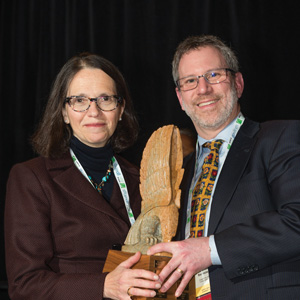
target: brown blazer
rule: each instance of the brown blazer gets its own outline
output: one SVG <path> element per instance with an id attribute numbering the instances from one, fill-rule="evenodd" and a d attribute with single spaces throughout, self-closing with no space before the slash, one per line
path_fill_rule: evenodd
<path id="1" fill-rule="evenodd" d="M 109 203 L 96 191 L 75 166 L 69 154 L 65 154 L 61 159 L 49 159 L 40 157 L 14 166 L 11 170 L 7 186 L 7 192 L 5 210 L 5 240 L 6 262 L 9 290 L 9 294 L 12 300 L 22 299 L 47 300 L 80 300 L 102 300 L 104 282 L 106 274 L 102 274 L 102 270 L 108 250 L 115 244 L 123 244 L 130 226 L 122 195 L 115 179 L 113 194 Z M 136 218 L 140 212 L 141 200 L 139 190 L 139 176 L 138 169 L 120 157 L 116 156 L 128 186 L 131 207 Z"/>

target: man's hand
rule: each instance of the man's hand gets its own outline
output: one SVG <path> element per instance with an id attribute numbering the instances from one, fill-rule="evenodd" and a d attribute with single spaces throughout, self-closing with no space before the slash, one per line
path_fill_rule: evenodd
<path id="1" fill-rule="evenodd" d="M 160 290 L 161 292 L 165 292 L 178 280 L 182 277 L 182 280 L 175 293 L 176 298 L 180 296 L 191 279 L 195 274 L 212 265 L 209 244 L 209 237 L 203 237 L 201 238 L 191 238 L 183 241 L 164 243 L 160 243 L 151 247 L 146 254 L 153 255 L 159 252 L 167 252 L 172 254 L 172 258 L 159 274 L 160 280 L 163 284 Z M 166 279 L 170 275 L 167 281 Z"/>

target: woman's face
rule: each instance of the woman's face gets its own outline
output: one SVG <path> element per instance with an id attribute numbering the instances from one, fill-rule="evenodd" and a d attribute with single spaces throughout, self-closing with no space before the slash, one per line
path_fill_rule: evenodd
<path id="1" fill-rule="evenodd" d="M 69 104 L 65 105 L 62 111 L 65 123 L 70 124 L 73 131 L 74 136 L 78 138 L 81 142 L 91 147 L 101 147 L 105 146 L 113 134 L 117 126 L 117 124 L 123 113 L 124 109 L 124 100 L 114 111 L 101 111 L 93 100 L 90 104 L 89 109 L 83 112 L 79 112 L 73 111 Z M 92 68 L 86 68 L 81 70 L 75 75 L 68 88 L 67 97 L 72 96 L 85 96 L 91 98 L 95 98 L 101 96 L 107 96 L 116 95 L 116 90 L 114 80 L 100 69 Z"/>

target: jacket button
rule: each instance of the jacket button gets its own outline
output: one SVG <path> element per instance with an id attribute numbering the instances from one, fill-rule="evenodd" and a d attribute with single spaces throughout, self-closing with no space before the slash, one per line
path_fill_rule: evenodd
<path id="1" fill-rule="evenodd" d="M 242 267 L 238 269 L 238 273 L 241 275 L 244 275 L 245 273 L 245 269 L 246 268 Z"/>

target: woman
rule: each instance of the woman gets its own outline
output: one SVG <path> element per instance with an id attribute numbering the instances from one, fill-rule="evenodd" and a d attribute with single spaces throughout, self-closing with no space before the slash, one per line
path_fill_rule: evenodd
<path id="1" fill-rule="evenodd" d="M 55 80 L 43 118 L 37 131 L 33 137 L 33 145 L 39 157 L 14 166 L 11 171 L 8 182 L 5 215 L 6 266 L 11 299 L 31 299 L 38 300 L 79 299 L 98 300 L 103 298 L 122 299 L 129 299 L 131 295 L 147 297 L 153 297 L 156 289 L 160 287 L 157 275 L 149 271 L 129 269 L 140 259 L 140 253 L 136 254 L 108 274 L 102 272 L 108 250 L 116 244 L 123 244 L 129 229 L 140 211 L 139 176 L 137 168 L 116 154 L 131 145 L 137 137 L 137 124 L 128 91 L 123 77 L 114 65 L 100 56 L 84 53 L 69 60 L 63 67 Z"/>

